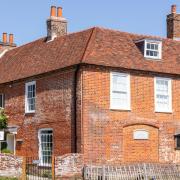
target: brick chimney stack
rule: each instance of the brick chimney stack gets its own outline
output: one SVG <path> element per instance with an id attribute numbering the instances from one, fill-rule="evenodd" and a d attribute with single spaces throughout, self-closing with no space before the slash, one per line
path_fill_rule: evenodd
<path id="1" fill-rule="evenodd" d="M 15 43 L 14 45 L 14 35 L 13 34 L 9 34 L 9 39 L 7 33 L 3 33 L 2 36 L 2 41 L 0 41 L 0 49 L 11 49 L 17 46 L 16 45 Z"/>
<path id="2" fill-rule="evenodd" d="M 180 14 L 177 13 L 177 7 L 176 5 L 172 5 L 171 8 L 171 14 L 167 15 L 167 37 L 173 39 L 180 40 Z"/>
<path id="3" fill-rule="evenodd" d="M 62 12 L 62 7 L 58 7 L 52 6 L 51 9 L 50 17 L 48 18 L 47 23 L 47 41 L 54 40 L 54 38 L 68 34 L 67 33 L 67 20 L 63 17 Z"/>
<path id="4" fill-rule="evenodd" d="M 7 33 L 3 33 L 2 36 L 2 41 L 0 41 L 0 58 L 8 51 L 16 47 L 16 44 L 14 44 L 14 35 L 13 34 L 9 34 L 9 39 Z"/>

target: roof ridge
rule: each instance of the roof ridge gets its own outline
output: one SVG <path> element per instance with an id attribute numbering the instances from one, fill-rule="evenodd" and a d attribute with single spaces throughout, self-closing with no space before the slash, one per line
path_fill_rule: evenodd
<path id="1" fill-rule="evenodd" d="M 86 52 L 89 46 L 90 42 L 92 38 L 92 36 L 96 28 L 97 27 L 93 27 L 92 30 L 92 31 L 89 38 L 87 42 L 87 44 L 85 48 L 84 52 L 80 61 L 81 64 L 84 59 L 86 54 Z"/>
<path id="2" fill-rule="evenodd" d="M 142 36 L 140 37 L 144 36 L 143 37 L 155 38 L 168 41 L 178 42 L 180 41 L 177 41 L 177 40 L 165 37 L 156 35 L 144 34 L 138 33 L 140 34 L 131 32 L 123 31 L 122 31 L 118 29 L 114 29 L 106 27 L 96 26 L 98 27 L 94 27 L 100 29 L 101 30 L 110 31 L 118 33 L 122 33 L 125 34 L 129 36 Z"/>

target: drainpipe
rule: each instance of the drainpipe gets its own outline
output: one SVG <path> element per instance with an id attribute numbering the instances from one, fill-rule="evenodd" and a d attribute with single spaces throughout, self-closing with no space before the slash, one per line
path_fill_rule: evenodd
<path id="1" fill-rule="evenodd" d="M 75 152 L 73 153 L 77 153 L 77 84 L 78 78 L 79 66 L 78 64 L 75 68 L 74 76 L 73 89 L 73 93 L 74 91 L 73 96 L 73 106 L 74 114 L 73 119 L 74 127 L 73 132 L 74 130 L 73 137 L 74 138 L 72 138 L 74 142 L 74 146 L 72 150 Z"/>

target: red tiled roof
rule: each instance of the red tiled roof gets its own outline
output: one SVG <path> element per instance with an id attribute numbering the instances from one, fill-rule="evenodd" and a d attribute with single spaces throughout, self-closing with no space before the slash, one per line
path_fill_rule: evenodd
<path id="1" fill-rule="evenodd" d="M 4 83 L 36 75 L 55 70 L 77 64 L 82 63 L 124 68 L 165 73 L 176 74 L 180 75 L 180 42 L 169 39 L 164 39 L 157 37 L 138 35 L 96 27 L 81 32 L 69 34 L 55 39 L 55 40 L 47 43 L 44 38 L 38 40 L 14 49 L 6 53 L 0 60 L 0 83 Z M 148 60 L 144 58 L 142 53 L 135 44 L 135 41 L 143 38 L 162 39 L 163 44 L 162 57 L 161 61 L 152 60 Z"/>

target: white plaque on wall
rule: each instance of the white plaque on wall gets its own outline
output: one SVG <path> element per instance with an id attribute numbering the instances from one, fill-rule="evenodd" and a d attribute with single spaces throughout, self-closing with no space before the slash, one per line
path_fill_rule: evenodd
<path id="1" fill-rule="evenodd" d="M 4 131 L 1 130 L 0 133 L 0 141 L 4 141 Z"/>
<path id="2" fill-rule="evenodd" d="M 149 132 L 145 130 L 141 129 L 139 130 L 135 130 L 133 134 L 133 139 L 140 140 L 145 140 L 149 139 Z"/>

